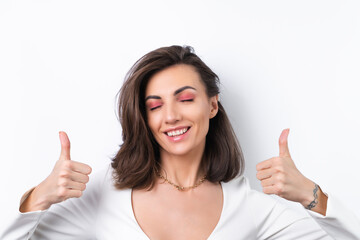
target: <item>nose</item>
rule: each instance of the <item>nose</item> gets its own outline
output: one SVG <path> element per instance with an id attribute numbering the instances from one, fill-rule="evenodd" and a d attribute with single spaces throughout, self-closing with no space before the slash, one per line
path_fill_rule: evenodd
<path id="1" fill-rule="evenodd" d="M 176 104 L 166 104 L 164 114 L 165 123 L 170 124 L 174 124 L 178 122 L 180 120 L 181 116 L 181 115 L 176 107 Z"/>

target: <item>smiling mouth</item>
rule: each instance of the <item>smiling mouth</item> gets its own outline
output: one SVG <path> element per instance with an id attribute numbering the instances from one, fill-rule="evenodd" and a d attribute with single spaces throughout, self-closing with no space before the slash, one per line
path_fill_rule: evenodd
<path id="1" fill-rule="evenodd" d="M 165 134 L 170 137 L 174 137 L 182 135 L 186 133 L 190 128 L 191 127 L 185 127 L 185 128 L 172 131 L 166 132 Z"/>

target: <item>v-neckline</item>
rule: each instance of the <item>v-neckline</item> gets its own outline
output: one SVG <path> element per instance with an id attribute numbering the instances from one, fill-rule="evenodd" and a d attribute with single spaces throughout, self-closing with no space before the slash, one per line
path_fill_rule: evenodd
<path id="1" fill-rule="evenodd" d="M 227 197 L 223 182 L 220 182 L 220 186 L 221 186 L 223 200 L 222 203 L 222 208 L 221 212 L 220 217 L 215 227 L 208 237 L 207 236 L 207 240 L 209 240 L 214 236 L 223 220 L 224 213 Z M 132 219 L 135 223 L 137 229 L 146 239 L 151 240 L 148 236 L 143 230 L 137 220 L 135 216 L 133 205 L 132 197 L 133 189 L 130 189 L 130 194 L 129 199 L 130 204 L 131 214 L 130 213 Z"/>

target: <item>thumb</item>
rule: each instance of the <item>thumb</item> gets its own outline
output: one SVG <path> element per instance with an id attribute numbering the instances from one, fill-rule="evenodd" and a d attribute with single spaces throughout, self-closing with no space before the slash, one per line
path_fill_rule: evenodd
<path id="1" fill-rule="evenodd" d="M 290 129 L 284 129 L 281 134 L 279 140 L 279 156 L 282 157 L 286 156 L 290 157 L 290 153 L 288 147 L 288 137 Z"/>
<path id="2" fill-rule="evenodd" d="M 59 135 L 61 146 L 61 150 L 60 159 L 63 160 L 70 160 L 70 142 L 68 137 L 66 133 L 61 131 L 60 130 Z"/>

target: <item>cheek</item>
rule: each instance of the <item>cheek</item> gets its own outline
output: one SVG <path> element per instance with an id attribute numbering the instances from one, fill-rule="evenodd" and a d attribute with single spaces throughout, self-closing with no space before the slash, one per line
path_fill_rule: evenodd
<path id="1" fill-rule="evenodd" d="M 156 115 L 158 114 L 151 113 L 147 115 L 147 123 L 150 129 L 154 135 L 157 133 L 161 126 L 161 121 L 159 121 L 159 116 Z"/>
<path id="2" fill-rule="evenodd" d="M 197 111 L 193 111 L 197 113 L 198 114 L 194 115 L 194 120 L 198 123 L 199 133 L 204 134 L 206 135 L 208 131 L 209 125 L 209 110 L 208 106 L 204 104 L 204 105 L 201 106 L 201 108 L 202 109 L 198 108 Z"/>
<path id="3" fill-rule="evenodd" d="M 209 106 L 208 104 L 204 104 L 203 108 L 202 121 L 202 128 L 205 133 L 205 135 L 207 135 L 209 127 L 210 117 L 209 119 L 210 113 Z"/>
<path id="4" fill-rule="evenodd" d="M 209 118 L 205 117 L 204 117 L 202 125 L 202 129 L 203 129 L 205 135 L 207 135 L 209 128 Z"/>

